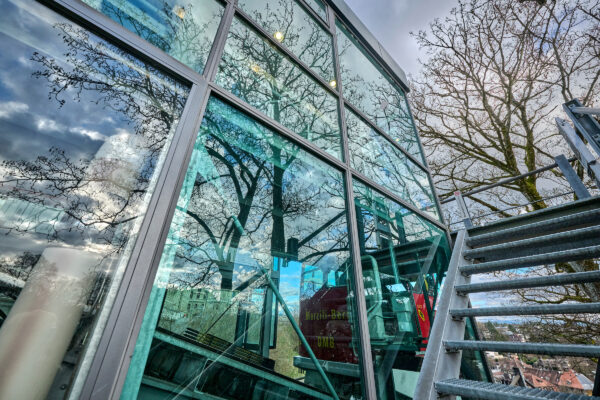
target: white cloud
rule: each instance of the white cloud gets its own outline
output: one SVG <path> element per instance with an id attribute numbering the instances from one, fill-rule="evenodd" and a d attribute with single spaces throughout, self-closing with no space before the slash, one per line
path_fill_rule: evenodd
<path id="1" fill-rule="evenodd" d="M 0 102 L 0 118 L 4 118 L 9 119 L 12 115 L 26 112 L 30 109 L 28 105 L 20 102 L 9 101 L 7 102 Z"/>
<path id="2" fill-rule="evenodd" d="M 69 129 L 70 132 L 79 134 L 83 136 L 87 136 L 93 140 L 105 140 L 106 136 L 97 131 L 87 129 L 80 127 L 74 127 Z"/>
<path id="3" fill-rule="evenodd" d="M 37 121 L 36 125 L 38 130 L 43 131 L 49 132 L 56 131 L 60 131 L 66 129 L 62 125 L 53 120 L 40 117 Z"/>

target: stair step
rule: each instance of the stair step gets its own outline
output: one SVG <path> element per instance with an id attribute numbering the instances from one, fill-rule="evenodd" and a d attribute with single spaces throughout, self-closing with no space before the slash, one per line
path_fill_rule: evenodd
<path id="1" fill-rule="evenodd" d="M 535 343 L 505 342 L 460 340 L 462 341 L 444 341 L 443 343 L 447 351 L 450 352 L 461 350 L 490 351 L 504 353 L 535 354 L 564 356 L 581 357 L 600 357 L 600 346 L 567 344 Z"/>
<path id="2" fill-rule="evenodd" d="M 577 246 L 577 241 L 588 239 L 587 247 L 596 244 L 600 244 L 600 225 L 552 234 L 526 239 L 514 241 L 472 249 L 467 249 L 463 252 L 463 256 L 467 259 L 476 259 L 500 253 L 513 254 L 517 251 L 529 251 L 539 254 L 541 246 L 552 246 L 571 245 L 571 248 L 578 247 L 585 247 L 581 245 Z M 566 248 L 559 250 L 567 250 Z"/>
<path id="3" fill-rule="evenodd" d="M 501 290 L 505 290 L 529 288 L 563 285 L 585 283 L 600 282 L 600 270 L 594 271 L 562 274 L 513 280 L 508 280 L 485 282 L 460 285 L 455 286 L 457 293 L 461 294 L 481 292 L 487 292 Z"/>
<path id="4" fill-rule="evenodd" d="M 507 239 L 512 240 L 521 237 L 530 237 L 542 233 L 561 230 L 584 225 L 589 225 L 600 220 L 600 207 L 590 210 L 533 223 L 469 237 L 467 240 L 467 245 L 472 247 L 501 242 Z"/>
<path id="5" fill-rule="evenodd" d="M 498 316 L 535 315 L 567 314 L 588 313 L 600 313 L 600 302 L 595 303 L 558 304 L 551 304 L 527 306 L 495 307 L 468 308 L 454 309 L 449 310 L 450 315 L 455 318 L 462 317 Z"/>
<path id="6" fill-rule="evenodd" d="M 600 397 L 569 393 L 561 393 L 517 386 L 511 386 L 500 384 L 459 379 L 449 379 L 435 383 L 435 387 L 438 393 L 448 395 L 459 395 L 466 398 L 471 398 L 489 400 L 532 400 L 543 399 L 566 400 L 600 400 Z"/>
<path id="7" fill-rule="evenodd" d="M 465 275 L 469 275 L 481 273 L 485 273 L 527 267 L 571 261 L 590 259 L 600 257 L 600 245 L 596 245 L 574 249 L 529 256 L 512 258 L 503 260 L 492 261 L 469 265 L 460 266 L 460 272 Z"/>

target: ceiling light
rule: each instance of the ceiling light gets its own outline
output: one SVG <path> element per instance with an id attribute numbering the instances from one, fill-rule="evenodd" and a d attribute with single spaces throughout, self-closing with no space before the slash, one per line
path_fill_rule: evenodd
<path id="1" fill-rule="evenodd" d="M 282 32 L 278 31 L 276 31 L 273 35 L 275 39 L 279 42 L 282 42 L 284 40 L 284 36 Z"/>
<path id="2" fill-rule="evenodd" d="M 329 84 L 332 88 L 336 88 L 337 87 L 337 83 L 336 80 L 331 80 L 329 83 Z"/>

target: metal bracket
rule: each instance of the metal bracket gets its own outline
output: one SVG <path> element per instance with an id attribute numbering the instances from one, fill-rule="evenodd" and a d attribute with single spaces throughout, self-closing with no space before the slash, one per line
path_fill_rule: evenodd
<path id="1" fill-rule="evenodd" d="M 563 104 L 563 108 L 573 123 L 576 129 L 590 145 L 596 154 L 600 156 L 600 124 L 590 115 L 599 113 L 600 109 L 595 109 L 583 107 L 581 103 L 576 99 L 575 99 Z"/>
<path id="2" fill-rule="evenodd" d="M 564 120 L 560 118 L 556 118 L 555 120 L 560 133 L 565 139 L 579 160 L 585 168 L 589 176 L 593 178 L 597 187 L 600 188 L 600 164 L 576 133 L 574 128 Z"/>

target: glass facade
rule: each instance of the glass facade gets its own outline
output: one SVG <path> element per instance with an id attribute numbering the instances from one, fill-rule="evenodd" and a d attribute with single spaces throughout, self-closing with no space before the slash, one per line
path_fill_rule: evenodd
<path id="1" fill-rule="evenodd" d="M 283 45 L 333 87 L 336 87 L 335 73 L 333 59 L 332 35 L 327 31 L 306 11 L 294 0 L 269 1 L 265 0 L 240 0 L 239 4 L 241 8 L 276 40 Z"/>
<path id="2" fill-rule="evenodd" d="M 160 171 L 186 101 L 189 88 L 144 62 L 77 25 L 35 3 L 2 1 L 0 19 L 0 194 L 0 314 L 0 398 L 13 399 L 64 395 L 74 374 L 82 365 L 83 358 L 91 357 L 132 250 Z"/>
<path id="3" fill-rule="evenodd" d="M 338 114 L 338 105 L 335 97 L 313 78 L 306 73 L 296 64 L 257 32 L 239 19 L 235 19 L 229 32 L 221 64 L 215 81 L 238 97 L 247 102 L 295 133 L 311 141 L 329 153 L 337 157 L 341 157 L 341 138 Z"/>
<path id="4" fill-rule="evenodd" d="M 327 0 L 191 0 L 68 0 L 69 14 L 32 0 L 0 0 L 0 363 L 0 398 L 75 399 L 411 399 L 426 346 L 437 295 L 449 259 L 448 236 L 443 226 L 404 91 L 405 83 L 380 62 L 371 45 L 336 19 L 343 17 Z M 146 44 L 132 46 L 132 32 Z M 190 67 L 182 69 L 166 55 Z"/>
<path id="5" fill-rule="evenodd" d="M 326 382 L 319 374 L 301 337 L 305 339 L 317 360 L 329 362 L 326 377 L 343 399 L 360 395 L 358 356 L 352 325 L 355 313 L 352 304 L 352 264 L 350 260 L 343 179 L 341 173 L 225 103 L 213 98 L 209 102 L 179 199 L 138 343 L 147 344 L 136 352 L 124 398 L 144 398 L 161 393 L 179 393 L 181 383 L 188 385 L 187 389 L 228 399 L 257 398 L 276 395 L 280 398 L 307 399 L 328 398 Z M 281 379 L 270 378 L 266 371 L 297 380 L 292 387 L 280 383 Z M 245 373 L 222 373 L 228 368 Z"/>
<path id="6" fill-rule="evenodd" d="M 350 165 L 359 172 L 391 191 L 399 192 L 400 196 L 410 202 L 419 209 L 429 213 L 434 217 L 439 218 L 437 209 L 427 173 L 409 159 L 406 155 L 354 113 L 348 107 L 345 114 L 350 158 Z"/>

